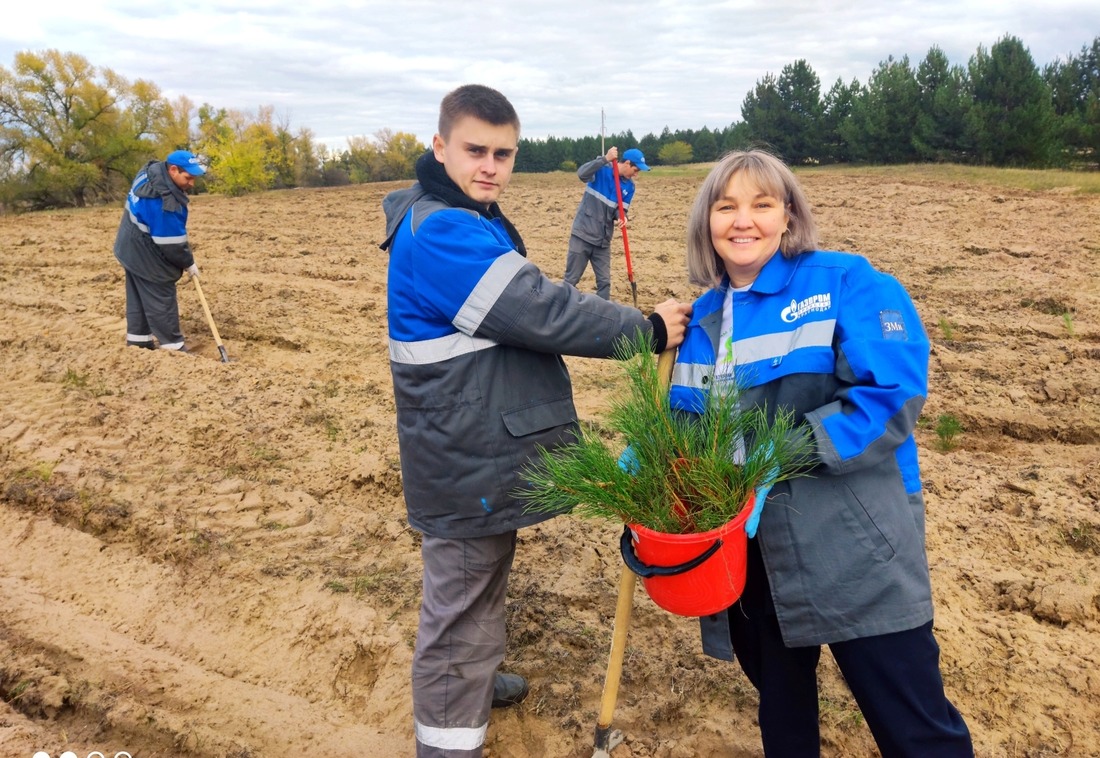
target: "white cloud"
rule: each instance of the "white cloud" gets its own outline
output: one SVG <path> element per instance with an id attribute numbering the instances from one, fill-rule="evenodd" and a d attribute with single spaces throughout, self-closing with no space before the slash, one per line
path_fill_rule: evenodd
<path id="1" fill-rule="evenodd" d="M 495 0 L 470 5 L 434 0 L 319 2 L 193 0 L 180 6 L 123 0 L 23 4 L 8 12 L 0 31 L 0 65 L 10 68 L 17 50 L 54 48 L 79 54 L 130 79 L 142 78 L 156 83 L 169 99 L 184 95 L 196 103 L 252 112 L 269 105 L 294 128 L 309 127 L 320 141 L 339 146 L 351 135 L 370 135 L 383 128 L 411 132 L 427 143 L 433 133 L 439 99 L 453 86 L 474 81 L 501 89 L 516 105 L 527 137 L 596 135 L 604 109 L 609 132 L 631 130 L 638 137 L 670 128 L 722 127 L 740 119 L 740 102 L 762 77 L 803 58 L 820 77 L 823 93 L 838 79 L 865 81 L 882 60 L 907 56 L 914 67 L 937 44 L 954 64 L 965 65 L 980 45 L 987 49 L 1006 34 L 1016 36 L 1028 47 L 1038 67 L 1079 52 L 1100 31 L 1100 4 L 1092 0 L 989 0 L 985 2 L 855 0 L 844 5 L 813 0 L 778 0 L 769 4 L 732 0 L 637 0 L 631 3 L 572 0 L 525 4 Z"/>

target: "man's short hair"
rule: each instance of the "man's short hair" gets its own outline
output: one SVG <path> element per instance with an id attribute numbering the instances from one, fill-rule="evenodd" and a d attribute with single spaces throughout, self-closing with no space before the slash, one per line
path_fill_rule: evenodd
<path id="1" fill-rule="evenodd" d="M 497 126 L 510 125 L 515 128 L 518 136 L 520 129 L 520 120 L 514 108 L 504 95 L 492 88 L 483 85 L 470 84 L 461 86 L 447 94 L 441 102 L 438 126 L 438 133 L 444 140 L 448 139 L 454 124 L 463 117 L 470 116 Z"/>

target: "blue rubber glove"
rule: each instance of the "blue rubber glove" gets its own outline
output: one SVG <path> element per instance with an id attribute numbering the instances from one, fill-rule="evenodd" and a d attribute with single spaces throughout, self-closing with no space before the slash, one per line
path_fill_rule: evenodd
<path id="1" fill-rule="evenodd" d="M 639 463 L 635 453 L 630 445 L 628 445 L 618 459 L 617 463 L 619 468 L 633 477 L 637 472 L 639 468 Z"/>
<path id="2" fill-rule="evenodd" d="M 755 538 L 765 503 L 766 499 L 779 473 L 778 464 L 773 464 L 765 476 L 762 482 L 755 490 L 755 504 L 753 510 L 745 524 L 746 535 L 750 538 Z M 765 463 L 774 458 L 774 444 L 770 443 L 762 450 L 754 451 L 753 457 L 763 455 Z"/>
<path id="3" fill-rule="evenodd" d="M 766 499 L 772 487 L 770 484 L 760 486 L 755 489 L 755 504 L 752 512 L 746 522 L 745 529 L 747 535 L 750 539 L 755 537 Z"/>

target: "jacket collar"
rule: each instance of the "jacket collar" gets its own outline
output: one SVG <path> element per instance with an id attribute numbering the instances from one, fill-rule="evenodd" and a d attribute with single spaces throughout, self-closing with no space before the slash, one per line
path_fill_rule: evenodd
<path id="1" fill-rule="evenodd" d="M 766 294 L 775 294 L 786 288 L 798 267 L 798 254 L 788 259 L 781 252 L 777 251 L 761 270 L 756 279 L 750 287 L 750 291 Z"/>

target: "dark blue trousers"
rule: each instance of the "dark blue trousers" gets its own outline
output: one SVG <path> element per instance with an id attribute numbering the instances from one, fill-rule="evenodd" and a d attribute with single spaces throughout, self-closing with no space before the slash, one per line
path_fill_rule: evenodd
<path id="1" fill-rule="evenodd" d="M 961 715 L 946 697 L 939 667 L 939 650 L 930 622 L 914 629 L 828 645 L 863 715 L 884 758 L 906 757 L 971 758 L 974 754 L 970 733 Z M 763 569 L 758 550 L 750 541 L 749 581 L 742 601 L 728 610 L 734 652 L 742 668 L 760 695 L 759 719 L 765 755 L 777 758 L 797 758 L 820 755 L 817 668 L 821 650 L 819 646 L 791 648 L 784 646 L 766 579 L 760 580 Z"/>

